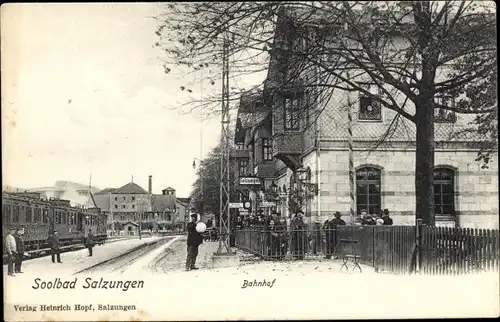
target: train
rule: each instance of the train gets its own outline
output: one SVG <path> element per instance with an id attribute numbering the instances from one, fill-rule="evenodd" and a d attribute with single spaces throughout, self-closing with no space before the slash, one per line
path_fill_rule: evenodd
<path id="1" fill-rule="evenodd" d="M 61 250 L 79 249 L 84 245 L 84 240 L 90 228 L 94 236 L 95 245 L 101 245 L 106 242 L 107 237 L 106 224 L 106 215 L 101 213 L 100 207 L 91 208 L 72 206 L 69 200 L 54 198 L 46 198 L 35 192 L 3 192 L 2 193 L 2 232 L 4 241 L 10 229 L 24 229 L 23 237 L 26 251 L 30 257 L 37 257 L 49 252 L 47 240 L 51 231 L 57 231 L 59 236 Z"/>

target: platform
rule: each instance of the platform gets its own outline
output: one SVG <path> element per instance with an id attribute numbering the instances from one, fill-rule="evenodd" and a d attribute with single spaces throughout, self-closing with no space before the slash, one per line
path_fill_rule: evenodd
<path id="1" fill-rule="evenodd" d="M 212 258 L 212 267 L 210 268 L 219 268 L 234 267 L 238 267 L 239 265 L 239 256 L 235 253 L 231 253 L 221 254 L 213 253 Z"/>

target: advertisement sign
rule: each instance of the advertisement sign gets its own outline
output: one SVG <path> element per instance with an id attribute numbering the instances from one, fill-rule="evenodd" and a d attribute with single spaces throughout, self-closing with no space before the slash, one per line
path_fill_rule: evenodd
<path id="1" fill-rule="evenodd" d="M 240 185 L 261 185 L 261 180 L 260 178 L 252 177 L 241 177 L 240 180 Z"/>
<path id="2" fill-rule="evenodd" d="M 442 227 L 455 228 L 455 221 L 451 220 L 447 221 L 440 221 L 436 220 L 435 222 L 435 226 L 438 227 Z"/>

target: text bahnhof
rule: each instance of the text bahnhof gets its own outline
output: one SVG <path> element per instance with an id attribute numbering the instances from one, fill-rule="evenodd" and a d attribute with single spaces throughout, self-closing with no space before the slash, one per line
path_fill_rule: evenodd
<path id="1" fill-rule="evenodd" d="M 144 288 L 144 281 L 140 280 L 133 281 L 127 280 L 129 281 L 115 281 L 105 280 L 101 277 L 100 279 L 94 280 L 90 277 L 86 277 L 82 286 L 83 289 L 121 289 L 122 291 L 126 291 L 130 288 L 136 289 L 137 288 Z M 56 278 L 52 281 L 44 281 L 40 278 L 36 278 L 32 287 L 34 289 L 75 289 L 78 281 L 78 277 L 73 280 L 61 280 L 60 278 Z"/>

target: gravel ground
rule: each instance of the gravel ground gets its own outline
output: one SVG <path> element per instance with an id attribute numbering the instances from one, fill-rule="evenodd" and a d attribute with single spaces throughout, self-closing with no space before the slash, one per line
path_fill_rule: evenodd
<path id="1" fill-rule="evenodd" d="M 169 273 L 183 271 L 185 270 L 185 263 L 187 255 L 187 251 L 186 238 L 188 237 L 183 236 L 175 242 L 153 261 L 152 261 L 148 267 L 149 271 L 155 273 Z M 199 252 L 197 257 L 196 266 L 201 270 L 211 269 L 211 262 L 212 254 L 216 252 L 218 248 L 218 242 L 209 242 L 205 241 L 199 248 Z M 253 255 L 247 254 L 239 250 L 233 249 L 236 252 L 240 259 L 240 266 L 252 264 L 260 261 L 262 261 Z"/>
<path id="2" fill-rule="evenodd" d="M 246 274 L 250 271 L 261 270 L 266 270 L 276 272 L 282 272 L 285 274 L 290 271 L 307 273 L 312 271 L 321 272 L 336 272 L 340 273 L 341 261 L 337 260 L 312 259 L 299 261 L 295 260 L 271 261 L 265 261 L 254 255 L 242 251 L 238 249 L 233 248 L 240 260 L 240 266 L 233 268 Z M 180 272 L 185 270 L 185 263 L 187 254 L 186 237 L 184 236 L 174 242 L 148 265 L 148 272 L 153 273 L 173 273 Z M 204 244 L 200 245 L 196 265 L 201 271 L 206 270 L 211 270 L 211 262 L 212 254 L 218 250 L 218 242 L 204 242 Z M 373 268 L 367 266 L 361 265 L 363 273 L 373 272 Z M 352 272 L 357 274 L 357 270 Z"/>

